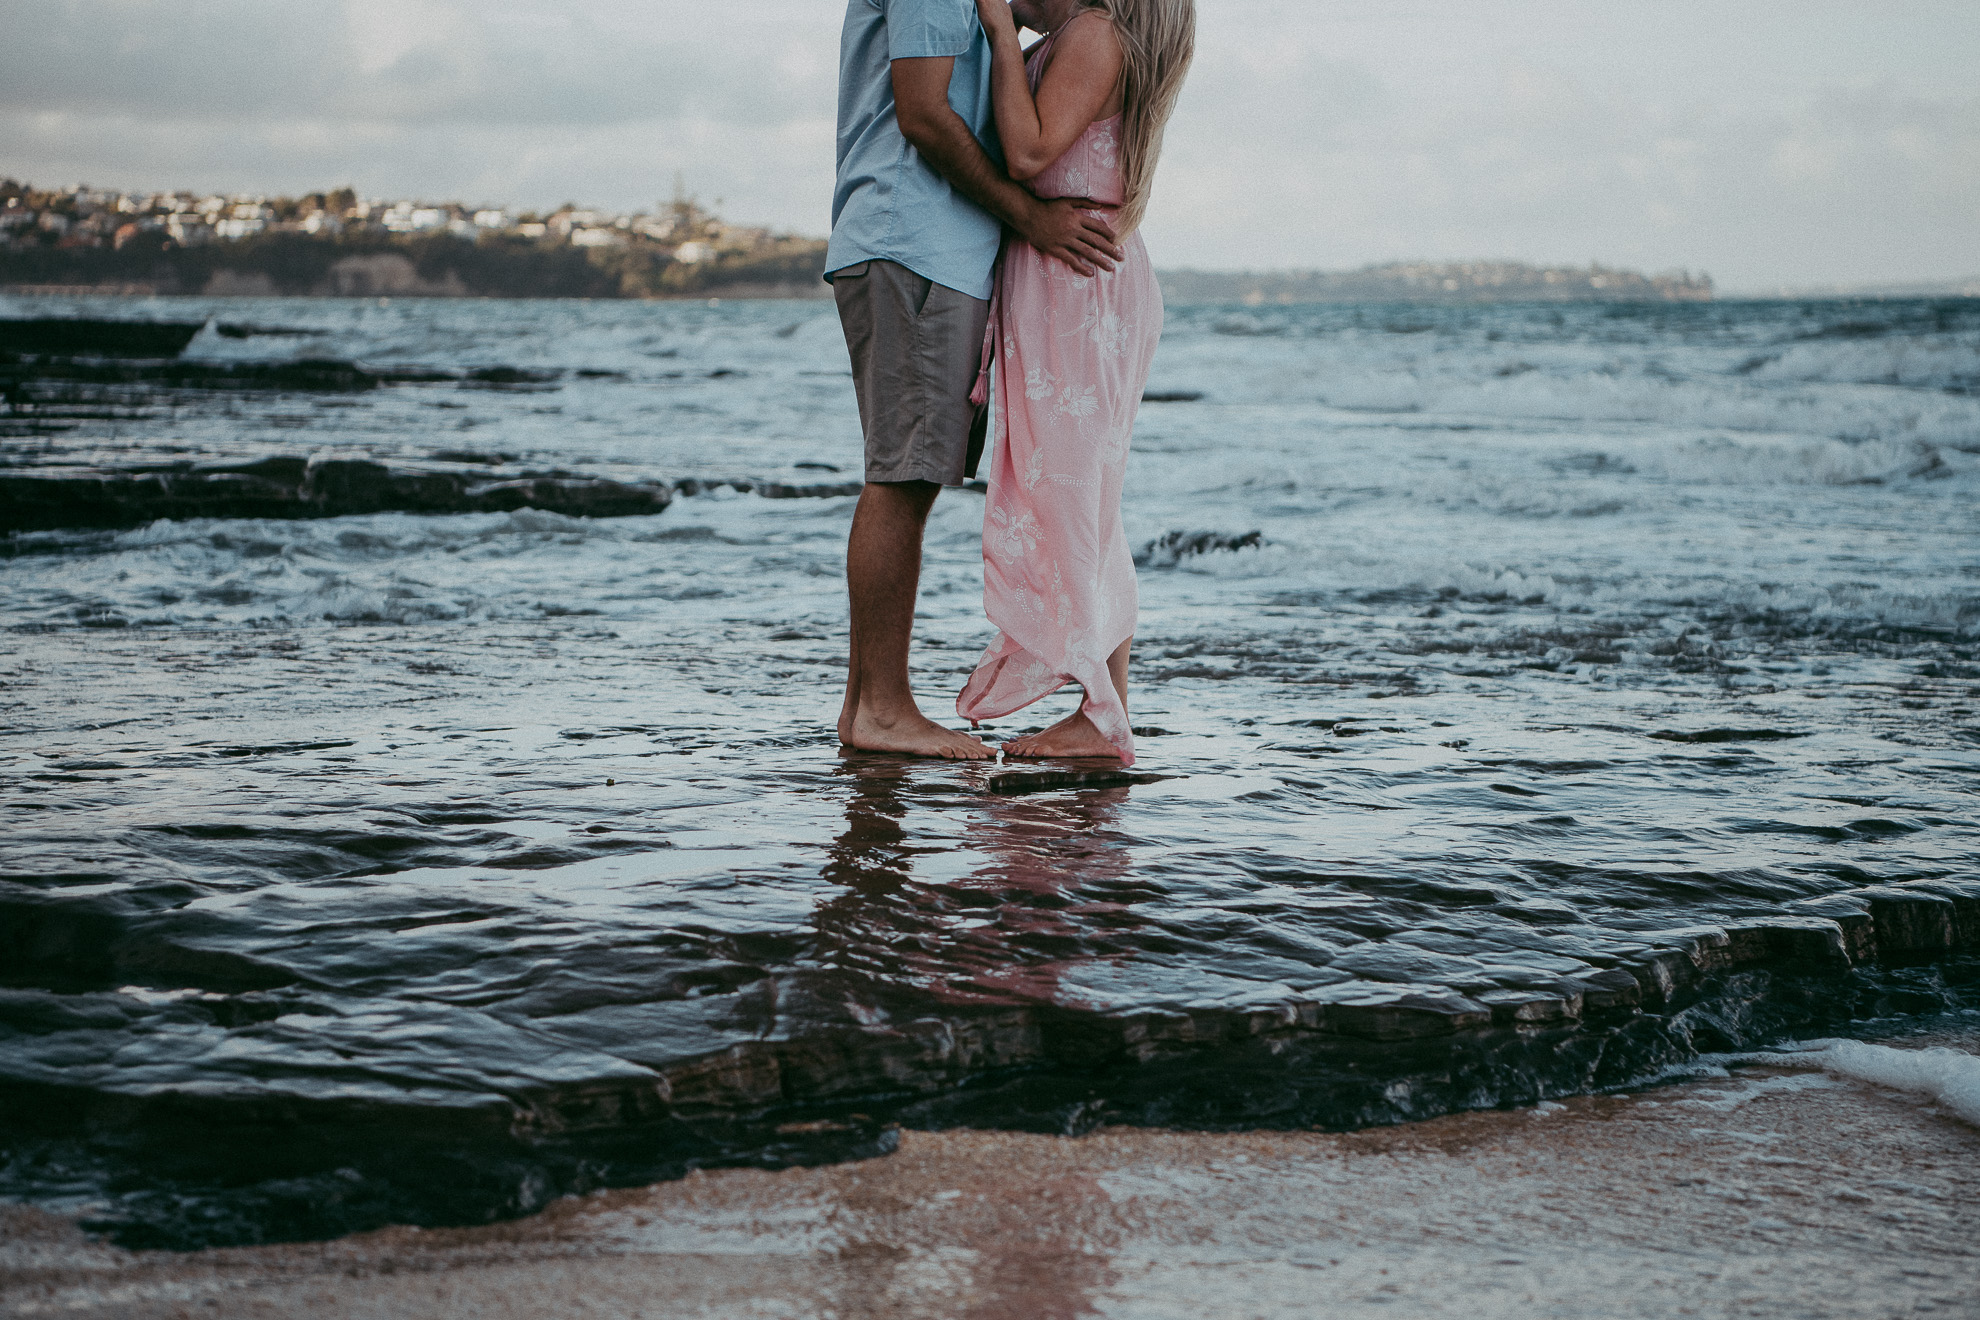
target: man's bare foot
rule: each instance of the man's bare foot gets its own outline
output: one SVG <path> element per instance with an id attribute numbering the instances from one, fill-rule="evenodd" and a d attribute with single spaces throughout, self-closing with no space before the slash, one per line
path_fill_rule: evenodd
<path id="1" fill-rule="evenodd" d="M 1007 757 L 1033 758 L 1052 757 L 1088 757 L 1101 756 L 1119 759 L 1119 753 L 1081 710 L 1041 732 L 1006 741 L 1000 746 Z"/>
<path id="2" fill-rule="evenodd" d="M 849 728 L 842 724 L 840 734 L 842 746 L 865 751 L 954 760 L 989 760 L 995 752 L 979 740 L 940 726 L 917 711 L 884 720 L 873 712 L 862 710 L 854 717 Z"/>

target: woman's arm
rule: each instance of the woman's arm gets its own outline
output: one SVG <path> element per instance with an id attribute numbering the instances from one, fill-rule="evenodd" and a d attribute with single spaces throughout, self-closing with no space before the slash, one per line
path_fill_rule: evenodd
<path id="1" fill-rule="evenodd" d="M 1069 200 L 1042 201 L 1010 179 L 989 160 L 969 128 L 950 106 L 947 98 L 955 61 L 945 58 L 903 58 L 890 64 L 900 130 L 926 161 L 961 192 L 1017 232 L 1038 251 L 1058 259 L 1083 275 L 1113 270 L 1122 255 L 1109 221 L 1085 213 Z"/>
<path id="2" fill-rule="evenodd" d="M 1111 23 L 1102 16 L 1076 18 L 1064 29 L 1034 101 L 1027 79 L 1024 53 L 1007 0 L 978 0 L 979 12 L 993 47 L 992 86 L 995 114 L 1008 172 L 1014 180 L 1032 179 L 1063 154 L 1115 96 L 1123 65 L 1122 53 Z"/>

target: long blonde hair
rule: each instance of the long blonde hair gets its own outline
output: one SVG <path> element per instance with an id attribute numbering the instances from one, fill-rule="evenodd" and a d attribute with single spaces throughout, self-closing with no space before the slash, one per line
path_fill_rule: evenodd
<path id="1" fill-rule="evenodd" d="M 1119 38 L 1124 58 L 1122 80 L 1123 119 L 1121 153 L 1125 198 L 1114 225 L 1122 236 L 1138 227 L 1147 207 L 1167 123 L 1173 112 L 1195 50 L 1195 0 L 1083 0 L 1075 14 L 1090 11 L 1101 13 L 1111 21 Z"/>

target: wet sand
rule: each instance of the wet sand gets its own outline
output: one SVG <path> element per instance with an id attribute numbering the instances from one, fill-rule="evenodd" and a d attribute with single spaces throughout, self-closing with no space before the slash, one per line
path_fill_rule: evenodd
<path id="1" fill-rule="evenodd" d="M 1614 1317 L 1980 1315 L 1980 1130 L 1917 1096 L 1809 1069 L 1748 1065 L 1727 1078 L 1348 1134 L 1282 1133 L 1189 1134 L 1116 1128 L 1073 1139 L 989 1132 L 907 1133 L 895 1156 L 829 1168 L 701 1173 L 673 1183 L 565 1200 L 529 1220 L 465 1230 L 390 1229 L 331 1242 L 178 1254 L 129 1252 L 91 1242 L 69 1221 L 29 1208 L 0 1211 L 0 1315 L 41 1316 L 627 1317 L 1050 1320 L 1060 1317 Z"/>

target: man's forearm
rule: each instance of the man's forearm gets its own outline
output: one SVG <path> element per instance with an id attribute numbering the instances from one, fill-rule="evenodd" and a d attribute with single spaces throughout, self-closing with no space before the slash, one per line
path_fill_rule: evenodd
<path id="1" fill-rule="evenodd" d="M 1068 201 L 1042 202 L 991 161 L 966 124 L 946 99 L 954 61 L 946 57 L 895 60 L 892 70 L 899 129 L 927 163 L 964 195 L 1016 232 L 1041 253 L 1062 261 L 1083 276 L 1114 268 L 1121 255 L 1110 226 L 1096 218 L 1076 212 Z"/>
<path id="2" fill-rule="evenodd" d="M 959 191 L 1011 228 L 1022 228 L 1037 200 L 1030 193 L 1012 180 L 991 161 L 962 119 L 951 112 L 945 116 L 930 116 L 930 122 L 916 126 L 909 139 L 928 163 Z"/>

